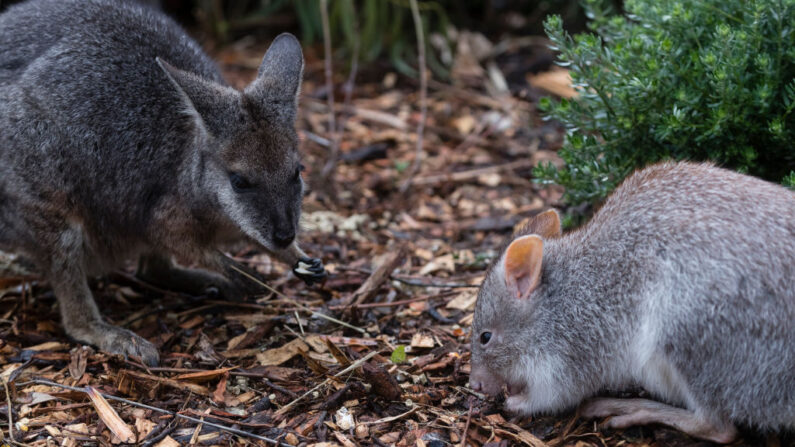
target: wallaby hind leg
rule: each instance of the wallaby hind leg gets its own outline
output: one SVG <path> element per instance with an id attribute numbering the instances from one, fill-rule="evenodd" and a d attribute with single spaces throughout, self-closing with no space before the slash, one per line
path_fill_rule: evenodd
<path id="1" fill-rule="evenodd" d="M 159 361 L 158 349 L 146 340 L 130 331 L 105 323 L 102 319 L 87 283 L 83 260 L 83 242 L 82 233 L 75 229 L 69 229 L 60 234 L 57 250 L 51 261 L 48 275 L 60 308 L 64 329 L 68 335 L 79 341 L 93 345 L 104 351 L 128 356 L 132 355 L 140 358 L 148 365 L 157 365 Z"/>
<path id="2" fill-rule="evenodd" d="M 736 438 L 737 431 L 733 424 L 729 422 L 722 423 L 711 421 L 705 417 L 692 411 L 667 405 L 660 402 L 638 398 L 634 399 L 596 398 L 585 402 L 580 408 L 580 415 L 585 418 L 596 418 L 613 416 L 604 425 L 614 428 L 625 428 L 630 426 L 657 423 L 669 426 L 695 437 L 718 443 L 730 443 Z"/>
<path id="3" fill-rule="evenodd" d="M 216 293 L 225 298 L 235 300 L 241 299 L 247 294 L 248 290 L 236 281 L 231 280 L 218 273 L 203 270 L 186 268 L 177 265 L 169 258 L 156 253 L 150 253 L 140 257 L 136 276 L 143 280 L 164 289 L 174 290 L 194 295 L 202 295 Z"/>

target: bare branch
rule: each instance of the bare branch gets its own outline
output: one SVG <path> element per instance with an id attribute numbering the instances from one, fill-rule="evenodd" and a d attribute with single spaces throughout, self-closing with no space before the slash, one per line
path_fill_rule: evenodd
<path id="1" fill-rule="evenodd" d="M 410 0 L 411 9 L 417 38 L 420 87 L 420 106 L 421 110 L 420 119 L 417 128 L 417 137 L 415 157 L 407 178 L 399 190 L 404 193 L 411 185 L 414 177 L 419 170 L 424 155 L 423 144 L 424 129 L 427 115 L 427 74 L 425 54 L 425 41 L 422 20 L 419 11 L 417 0 Z"/>
<path id="2" fill-rule="evenodd" d="M 351 6 L 353 13 L 353 24 L 354 28 L 353 39 L 353 51 L 351 57 L 351 62 L 349 75 L 343 87 L 344 95 L 342 111 L 335 133 L 332 136 L 332 152 L 322 172 L 322 178 L 327 179 L 335 170 L 340 157 L 339 150 L 348 117 L 353 114 L 351 104 L 355 81 L 358 69 L 360 46 L 358 16 L 354 1 L 351 1 Z"/>
<path id="3" fill-rule="evenodd" d="M 261 440 L 271 444 L 290 447 L 289 444 L 283 443 L 276 440 L 238 429 L 184 415 L 180 413 L 144 404 L 119 397 L 97 392 L 105 399 L 118 401 L 128 405 L 146 409 L 157 412 L 170 415 L 176 418 L 184 419 L 192 422 L 209 426 L 241 436 Z M 73 391 L 88 393 L 87 388 L 69 386 L 44 379 L 33 379 L 26 383 L 33 383 L 67 389 Z"/>
<path id="4" fill-rule="evenodd" d="M 320 0 L 320 8 L 324 46 L 324 58 L 325 80 L 328 108 L 328 128 L 330 143 L 330 151 L 328 160 L 322 172 L 322 178 L 325 180 L 336 165 L 339 154 L 340 139 L 338 135 L 335 112 L 333 73 L 332 58 L 333 58 L 331 40 L 328 7 L 328 0 Z"/>

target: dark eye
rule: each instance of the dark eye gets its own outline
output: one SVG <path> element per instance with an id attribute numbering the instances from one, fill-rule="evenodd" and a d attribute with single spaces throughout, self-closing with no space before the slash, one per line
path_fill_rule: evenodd
<path id="1" fill-rule="evenodd" d="M 230 173 L 229 176 L 230 182 L 233 188 L 237 192 L 245 192 L 243 191 L 253 188 L 250 182 L 240 175 L 236 173 Z"/>
<path id="2" fill-rule="evenodd" d="M 481 344 L 486 345 L 490 341 L 492 334 L 491 332 L 482 332 L 480 336 L 480 340 Z"/>

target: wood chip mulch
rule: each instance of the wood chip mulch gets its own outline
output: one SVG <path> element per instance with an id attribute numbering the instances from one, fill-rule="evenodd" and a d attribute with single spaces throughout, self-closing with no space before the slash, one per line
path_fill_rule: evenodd
<path id="1" fill-rule="evenodd" d="M 545 92 L 506 68 L 507 89 L 494 79 L 494 70 L 460 68 L 449 83 L 431 82 L 424 145 L 426 155 L 410 189 L 399 192 L 414 154 L 419 113 L 416 82 L 383 69 L 359 73 L 350 104 L 342 102 L 343 73 L 334 82 L 338 86 L 337 121 L 345 124 L 340 140 L 341 156 L 331 180 L 320 178 L 335 134 L 329 131 L 322 58 L 308 48 L 299 126 L 310 193 L 305 200 L 303 246 L 309 254 L 323 258 L 331 275 L 322 286 L 307 287 L 253 246 L 236 248 L 228 254 L 266 279 L 269 289 L 240 301 L 223 301 L 157 289 L 135 279 L 132 265 L 91 284 L 105 318 L 152 341 L 160 348 L 161 366 L 149 369 L 136 361 L 102 353 L 68 340 L 60 326 L 53 291 L 32 272 L 0 256 L 0 356 L 2 444 L 38 446 L 116 445 L 125 443 L 161 447 L 184 445 L 280 445 L 479 446 L 686 446 L 704 444 L 664 427 L 641 427 L 620 431 L 599 429 L 597 421 L 579 420 L 574 412 L 514 420 L 500 406 L 468 388 L 470 327 L 477 288 L 488 264 L 512 229 L 523 219 L 559 203 L 560 192 L 532 183 L 531 167 L 544 160 L 557 162 L 555 151 L 562 143 L 562 128 L 539 117 L 534 104 Z M 254 76 L 265 46 L 250 42 L 214 52 L 232 83 L 241 87 Z M 541 46 L 497 57 L 498 67 L 509 67 L 518 58 L 552 59 Z M 766 439 L 749 431 L 737 445 L 764 445 Z M 787 445 L 774 437 L 766 445 Z"/>

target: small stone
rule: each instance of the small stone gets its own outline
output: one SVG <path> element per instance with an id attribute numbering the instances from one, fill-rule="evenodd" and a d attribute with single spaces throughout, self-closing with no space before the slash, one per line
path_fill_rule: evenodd
<path id="1" fill-rule="evenodd" d="M 335 417 L 335 421 L 340 430 L 347 431 L 354 426 L 354 421 L 353 416 L 346 407 L 343 406 L 336 412 Z"/>
<path id="2" fill-rule="evenodd" d="M 369 429 L 368 425 L 360 424 L 356 426 L 355 431 L 355 435 L 357 439 L 366 439 L 369 435 Z"/>
<path id="3" fill-rule="evenodd" d="M 294 446 L 298 444 L 300 442 L 299 441 L 296 435 L 292 433 L 288 433 L 285 437 L 285 442 L 289 444 Z"/>

